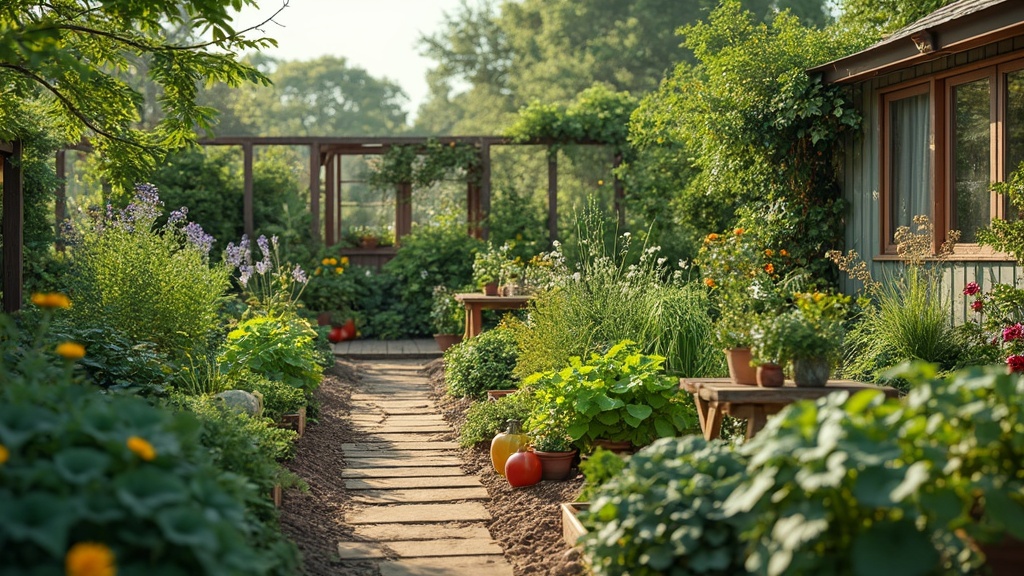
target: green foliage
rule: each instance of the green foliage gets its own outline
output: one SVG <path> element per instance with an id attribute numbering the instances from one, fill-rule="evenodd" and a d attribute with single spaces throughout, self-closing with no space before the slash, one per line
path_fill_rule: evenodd
<path id="1" fill-rule="evenodd" d="M 411 184 L 417 188 L 426 188 L 446 178 L 450 178 L 453 172 L 460 172 L 469 177 L 479 178 L 475 171 L 480 163 L 480 153 L 475 145 L 452 141 L 445 144 L 431 138 L 422 147 L 397 145 L 389 147 L 370 174 L 368 182 L 372 187 L 383 189 L 401 184 Z"/>
<path id="2" fill-rule="evenodd" d="M 488 242 L 486 248 L 479 251 L 475 254 L 473 261 L 473 281 L 478 287 L 482 287 L 487 284 L 499 284 L 502 279 L 502 269 L 509 260 L 509 256 L 510 244 L 504 244 L 499 247 L 495 248 L 493 244 Z"/>
<path id="3" fill-rule="evenodd" d="M 321 256 L 311 267 L 312 272 L 309 281 L 301 297 L 302 301 L 309 310 L 324 312 L 331 312 L 336 311 L 344 313 L 353 309 L 355 305 L 355 297 L 358 291 L 358 279 L 355 271 L 349 271 L 349 259 L 345 257 L 337 257 L 337 247 L 323 249 Z"/>
<path id="4" fill-rule="evenodd" d="M 309 281 L 308 275 L 298 264 L 282 263 L 279 251 L 279 239 L 275 236 L 269 240 L 263 235 L 259 236 L 256 242 L 261 254 L 261 260 L 257 262 L 253 259 L 248 239 L 244 234 L 237 246 L 230 242 L 224 252 L 224 262 L 230 269 L 238 271 L 237 283 L 241 289 L 246 303 L 249 307 L 243 316 L 254 314 L 294 314 L 300 299 Z"/>
<path id="5" fill-rule="evenodd" d="M 669 573 L 681 575 L 707 574 L 724 575 L 744 574 L 744 548 L 740 534 L 746 526 L 741 518 L 727 516 L 722 513 L 722 502 L 745 474 L 747 458 L 732 451 L 721 441 L 707 442 L 696 435 L 683 438 L 663 438 L 630 457 L 625 469 L 604 479 L 591 498 L 591 508 L 580 517 L 589 532 L 580 540 L 595 575 L 653 575 Z M 619 460 L 615 455 L 602 460 Z M 590 483 L 589 467 L 584 470 Z"/>
<path id="6" fill-rule="evenodd" d="M 580 462 L 580 471 L 585 475 L 585 481 L 577 501 L 582 502 L 591 502 L 596 498 L 602 486 L 610 480 L 617 477 L 627 467 L 627 459 L 611 451 L 598 447 L 585 459 Z"/>
<path id="7" fill-rule="evenodd" d="M 571 104 L 564 108 L 553 104 L 542 104 L 536 101 L 520 111 L 518 120 L 506 129 L 506 136 L 517 142 L 549 141 L 559 143 L 594 143 L 610 145 L 615 151 L 620 153 L 627 149 L 628 124 L 630 116 L 638 102 L 626 92 L 617 92 L 603 84 L 596 84 L 579 93 Z"/>
<path id="8" fill-rule="evenodd" d="M 778 363 L 783 364 L 790 360 L 822 358 L 830 360 L 837 356 L 842 345 L 844 333 L 844 323 L 850 303 L 850 297 L 836 294 L 814 293 L 793 293 L 793 306 L 770 321 L 770 326 L 762 336 L 768 336 L 757 343 L 759 356 L 764 349 L 773 350 Z"/>
<path id="9" fill-rule="evenodd" d="M 559 371 L 537 373 L 523 380 L 524 387 L 532 389 L 536 404 L 526 428 L 532 430 L 553 425 L 563 425 L 573 442 L 582 449 L 592 446 L 595 440 L 629 441 L 638 446 L 646 445 L 658 438 L 672 436 L 695 429 L 696 421 L 692 402 L 679 394 L 678 379 L 664 374 L 664 357 L 641 354 L 634 342 L 624 341 L 613 346 L 603 355 L 594 354 L 585 365 L 579 357 L 570 358 L 569 366 Z"/>
<path id="10" fill-rule="evenodd" d="M 445 378 L 448 394 L 459 397 L 484 398 L 488 390 L 518 388 L 518 379 L 513 376 L 518 350 L 514 333 L 507 328 L 500 326 L 494 329 L 485 331 L 475 337 L 452 346 L 444 352 Z"/>
<path id="11" fill-rule="evenodd" d="M 433 296 L 433 301 L 430 316 L 433 328 L 437 334 L 460 334 L 465 328 L 464 320 L 465 312 L 463 305 L 454 299 L 454 292 L 442 285 L 434 287 Z"/>
<path id="12" fill-rule="evenodd" d="M 218 306 L 228 285 L 227 271 L 222 268 L 209 266 L 208 253 L 212 240 L 195 224 L 172 218 L 160 229 L 153 227 L 162 210 L 156 189 L 148 185 L 139 185 L 135 198 L 124 210 L 90 214 L 90 221 L 76 227 L 71 238 L 71 272 L 66 279 L 68 292 L 75 302 L 67 315 L 69 324 L 80 330 L 108 328 L 136 342 L 153 342 L 159 351 L 181 361 L 188 355 L 203 356 L 208 348 L 208 338 L 219 329 Z"/>
<path id="13" fill-rule="evenodd" d="M 466 414 L 466 420 L 459 432 L 459 444 L 463 447 L 471 447 L 485 443 L 489 444 L 495 435 L 505 430 L 509 420 L 525 421 L 532 409 L 533 402 L 531 394 L 523 392 L 518 392 L 501 397 L 495 401 L 479 401 L 472 404 Z"/>
<path id="14" fill-rule="evenodd" d="M 844 0 L 838 4 L 840 8 L 839 23 L 842 28 L 850 30 L 861 36 L 861 43 L 865 46 L 881 39 L 886 35 L 914 22 L 954 0 Z"/>
<path id="15" fill-rule="evenodd" d="M 253 0 L 190 0 L 186 3 L 163 1 L 153 3 L 107 2 L 97 6 L 83 0 L 46 4 L 19 0 L 7 3 L 0 19 L 0 83 L 8 88 L 0 107 L 0 140 L 19 139 L 29 110 L 37 106 L 48 114 L 51 130 L 65 142 L 77 142 L 87 135 L 104 160 L 104 167 L 114 184 L 124 184 L 140 180 L 165 152 L 195 142 L 196 128 L 209 129 L 216 110 L 195 103 L 197 86 L 221 82 L 235 87 L 245 82 L 268 82 L 261 73 L 235 60 L 240 53 L 273 45 L 273 40 L 252 37 L 231 27 L 232 9 L 254 4 Z M 143 95 L 130 82 L 128 69 L 142 74 L 160 95 L 159 106 L 163 115 L 151 133 L 135 128 Z M 211 40 L 191 42 L 192 32 L 206 32 Z M 169 35 L 164 27 L 183 27 L 184 35 Z"/>
<path id="16" fill-rule="evenodd" d="M 276 380 L 270 379 L 243 369 L 239 374 L 230 374 L 230 379 L 234 388 L 251 392 L 258 392 L 262 395 L 263 403 L 263 415 L 268 419 L 275 421 L 279 420 L 283 414 L 297 413 L 301 407 L 306 406 L 306 400 L 302 390 Z"/>
<path id="17" fill-rule="evenodd" d="M 537 372 L 562 369 L 572 356 L 584 357 L 604 346 L 626 339 L 636 341 L 644 352 L 667 357 L 666 369 L 675 374 L 694 377 L 718 374 L 723 369 L 721 353 L 714 347 L 709 304 L 705 289 L 685 282 L 680 271 L 673 273 L 659 256 L 657 247 L 642 247 L 638 255 L 633 251 L 631 234 L 626 234 L 610 242 L 605 239 L 605 221 L 591 206 L 578 221 L 581 254 L 578 262 L 570 264 L 566 249 L 560 245 L 543 259 L 552 279 L 552 285 L 536 294 L 529 306 L 528 322 L 515 328 L 521 352 L 515 373 L 523 377 Z"/>
<path id="18" fill-rule="evenodd" d="M 999 252 L 1012 254 L 1018 263 L 1024 262 L 1024 221 L 1017 219 L 1009 219 L 993 218 L 988 228 L 983 228 L 977 232 L 978 244 L 990 246 Z M 1015 209 L 1020 210 L 1024 209 L 1024 162 L 1009 175 L 1007 182 L 997 182 L 992 184 L 992 190 L 1008 198 L 1009 202 Z"/>
<path id="19" fill-rule="evenodd" d="M 167 353 L 160 351 L 154 343 L 135 341 L 109 327 L 81 328 L 65 325 L 61 335 L 61 339 L 78 342 L 86 347 L 87 355 L 78 362 L 90 382 L 109 391 L 126 392 L 146 396 L 163 394 L 171 374 L 177 370 L 178 363 L 171 361 Z"/>
<path id="20" fill-rule="evenodd" d="M 316 360 L 315 351 L 317 334 L 307 321 L 292 314 L 275 315 L 257 315 L 244 320 L 229 333 L 217 359 L 230 373 L 245 370 L 285 383 L 304 392 L 308 398 L 319 385 L 321 377 L 321 369 Z"/>

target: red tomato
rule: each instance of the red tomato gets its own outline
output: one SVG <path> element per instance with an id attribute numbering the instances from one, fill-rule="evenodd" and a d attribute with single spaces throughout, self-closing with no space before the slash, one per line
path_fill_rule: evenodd
<path id="1" fill-rule="evenodd" d="M 520 487 L 533 485 L 541 481 L 542 473 L 542 464 L 540 459 L 532 452 L 520 451 L 510 456 L 505 464 L 505 475 L 512 487 Z"/>
<path id="2" fill-rule="evenodd" d="M 327 338 L 330 342 L 335 343 L 341 342 L 341 341 L 346 339 L 346 334 L 344 328 L 335 326 L 337 327 L 332 327 L 328 334 Z"/>

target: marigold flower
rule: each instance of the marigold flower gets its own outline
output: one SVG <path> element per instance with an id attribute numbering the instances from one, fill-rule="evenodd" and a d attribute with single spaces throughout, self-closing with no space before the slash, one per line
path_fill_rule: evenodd
<path id="1" fill-rule="evenodd" d="M 70 308 L 71 304 L 69 299 L 66 295 L 59 293 L 34 293 L 31 297 L 32 303 L 42 308 L 60 308 L 65 309 Z"/>
<path id="2" fill-rule="evenodd" d="M 978 312 L 982 311 L 983 307 L 983 301 L 981 300 L 976 300 L 971 303 L 971 307 L 974 311 Z"/>
<path id="3" fill-rule="evenodd" d="M 9 458 L 9 450 L 4 446 L 0 443 L 0 465 L 4 464 Z"/>
<path id="4" fill-rule="evenodd" d="M 75 544 L 68 550 L 65 560 L 66 576 L 115 576 L 116 572 L 115 558 L 112 550 L 104 544 L 93 542 L 80 542 Z"/>
<path id="5" fill-rule="evenodd" d="M 348 257 L 347 256 L 343 256 L 341 259 L 341 264 L 344 266 L 348 266 L 350 261 Z"/>
<path id="6" fill-rule="evenodd" d="M 63 342 L 57 346 L 55 350 L 57 354 L 69 360 L 78 360 L 84 357 L 86 352 L 84 346 L 75 342 Z"/>
<path id="7" fill-rule="evenodd" d="M 344 272 L 344 268 L 340 267 L 337 267 L 334 269 L 336 274 L 341 274 Z"/>
<path id="8" fill-rule="evenodd" d="M 334 266 L 335 266 L 338 264 L 338 260 L 336 258 L 332 257 L 329 260 L 329 265 Z"/>
<path id="9" fill-rule="evenodd" d="M 774 255 L 774 251 L 770 249 L 766 249 L 764 252 L 765 256 L 769 258 L 773 257 Z"/>
<path id="10" fill-rule="evenodd" d="M 765 272 L 769 274 L 773 274 L 774 272 L 774 267 L 772 263 L 767 263 L 764 267 Z"/>
<path id="11" fill-rule="evenodd" d="M 1008 365 L 1010 372 L 1017 373 L 1024 372 L 1024 356 L 1015 354 L 1010 356 L 1006 359 L 1006 364 Z"/>
<path id="12" fill-rule="evenodd" d="M 705 243 L 712 242 L 718 239 L 719 235 L 715 233 L 709 233 L 705 240 Z"/>
<path id="13" fill-rule="evenodd" d="M 783 249 L 782 248 L 779 252 L 780 256 L 785 257 L 786 257 L 789 255 L 787 250 Z"/>
<path id="14" fill-rule="evenodd" d="M 137 436 L 132 436 L 127 439 L 126 444 L 129 450 L 133 452 L 143 460 L 148 461 L 154 460 L 156 456 L 156 452 L 152 445 L 146 440 Z"/>
<path id="15" fill-rule="evenodd" d="M 321 261 L 321 265 L 322 265 L 326 266 L 330 264 L 330 259 L 325 257 Z"/>
<path id="16" fill-rule="evenodd" d="M 716 285 L 714 279 L 710 278 L 705 278 L 704 281 L 705 285 L 710 288 L 714 288 Z"/>
<path id="17" fill-rule="evenodd" d="M 965 287 L 963 291 L 964 295 L 972 296 L 977 294 L 981 290 L 979 286 L 976 282 L 969 282 Z"/>
<path id="18" fill-rule="evenodd" d="M 734 230 L 734 234 L 738 236 L 743 234 L 745 230 L 742 228 L 737 228 L 735 229 Z"/>

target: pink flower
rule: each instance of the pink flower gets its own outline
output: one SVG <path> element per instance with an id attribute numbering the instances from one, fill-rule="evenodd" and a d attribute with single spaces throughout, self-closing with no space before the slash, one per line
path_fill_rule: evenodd
<path id="1" fill-rule="evenodd" d="M 977 294 L 981 290 L 979 286 L 976 282 L 970 282 L 964 287 L 963 294 L 970 296 Z"/>
<path id="2" fill-rule="evenodd" d="M 982 310 L 983 306 L 983 301 L 981 300 L 976 300 L 970 304 L 973 311 L 979 312 Z"/>
<path id="3" fill-rule="evenodd" d="M 1024 356 L 1016 354 L 1010 356 L 1006 359 L 1006 363 L 1008 366 L 1011 372 L 1017 373 L 1020 372 L 1024 372 Z"/>
<path id="4" fill-rule="evenodd" d="M 1023 338 L 1024 338 L 1024 327 L 1019 323 L 1004 328 L 1002 332 L 1002 337 L 1004 342 L 1009 342 Z"/>

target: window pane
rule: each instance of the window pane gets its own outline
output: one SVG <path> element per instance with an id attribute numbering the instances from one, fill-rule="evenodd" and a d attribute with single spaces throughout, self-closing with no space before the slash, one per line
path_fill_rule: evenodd
<path id="1" fill-rule="evenodd" d="M 961 230 L 961 242 L 976 243 L 976 232 L 989 224 L 991 215 L 990 172 L 990 90 L 988 77 L 972 82 L 953 86 L 953 228 Z"/>
<path id="2" fill-rule="evenodd" d="M 1011 72 L 1006 75 L 1006 113 L 1004 125 L 1005 129 L 1005 157 L 1004 162 L 1006 173 L 1004 180 L 1009 180 L 1009 173 L 1016 171 L 1024 158 L 1024 70 Z M 1006 205 L 1006 219 L 1015 219 L 1019 217 L 1019 213 L 1017 209 L 1009 205 L 1008 199 L 1000 198 Z"/>
<path id="3" fill-rule="evenodd" d="M 930 165 L 929 142 L 929 97 L 926 93 L 893 101 L 889 105 L 890 124 L 889 131 L 890 146 L 889 219 L 889 231 L 893 232 L 900 226 L 910 226 L 914 215 L 932 216 L 930 197 L 932 169 Z"/>

